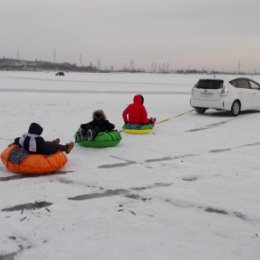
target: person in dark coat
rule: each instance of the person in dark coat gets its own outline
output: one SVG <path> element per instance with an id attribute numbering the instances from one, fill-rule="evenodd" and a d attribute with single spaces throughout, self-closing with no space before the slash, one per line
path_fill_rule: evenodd
<path id="1" fill-rule="evenodd" d="M 72 149 L 74 145 L 73 141 L 65 145 L 61 145 L 60 143 L 60 139 L 57 139 L 51 142 L 52 141 L 45 141 L 41 136 L 43 129 L 39 124 L 35 123 L 31 123 L 31 124 L 28 131 L 29 132 L 24 134 L 20 137 L 15 138 L 14 143 L 18 145 L 23 148 L 31 154 L 41 154 L 48 155 L 56 153 L 58 151 L 63 151 L 69 154 Z"/>
<path id="2" fill-rule="evenodd" d="M 110 123 L 107 119 L 105 114 L 103 110 L 97 110 L 93 112 L 93 120 L 90 122 L 85 124 L 81 124 L 80 129 L 81 138 L 89 140 L 94 140 L 96 136 L 99 132 L 111 131 L 114 130 L 115 126 L 114 124 Z"/>
<path id="3" fill-rule="evenodd" d="M 127 124 L 155 124 L 156 120 L 156 118 L 148 118 L 146 109 L 144 105 L 143 106 L 144 101 L 144 97 L 142 95 L 138 94 L 139 95 L 135 95 L 133 99 L 133 103 L 128 105 L 124 110 L 122 114 L 123 119 L 126 125 Z"/>

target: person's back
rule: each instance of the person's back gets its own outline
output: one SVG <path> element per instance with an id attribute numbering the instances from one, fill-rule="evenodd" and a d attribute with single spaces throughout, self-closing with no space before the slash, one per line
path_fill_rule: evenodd
<path id="1" fill-rule="evenodd" d="M 135 95 L 133 99 L 133 103 L 127 106 L 127 107 L 123 112 L 122 114 L 125 124 L 147 124 L 152 123 L 151 120 L 153 118 L 148 118 L 147 116 L 147 112 L 145 106 L 143 105 L 144 99 L 142 95 Z"/>
<path id="2" fill-rule="evenodd" d="M 43 129 L 39 124 L 35 123 L 31 123 L 31 124 L 28 130 L 28 133 L 23 134 L 21 137 L 16 138 L 14 143 L 18 144 L 24 148 L 24 149 L 30 153 L 37 153 L 39 152 L 37 148 L 39 148 L 44 141 L 44 140 L 40 135 L 42 134 L 43 130 Z"/>
<path id="3" fill-rule="evenodd" d="M 109 122 L 106 118 L 105 114 L 103 110 L 97 110 L 93 112 L 93 120 L 90 122 L 86 124 L 81 124 L 80 128 L 82 137 L 85 138 L 87 138 L 89 140 L 94 140 L 96 136 L 99 132 L 112 131 L 115 127 L 115 125 Z"/>
<path id="4" fill-rule="evenodd" d="M 39 124 L 35 123 L 31 123 L 28 132 L 19 137 L 14 140 L 14 143 L 17 144 L 22 147 L 28 152 L 31 154 L 43 154 L 48 155 L 53 154 L 60 150 L 66 152 L 66 153 L 70 153 L 70 152 L 73 147 L 73 142 L 71 142 L 65 145 L 61 145 L 59 139 L 57 139 L 51 142 L 45 141 L 41 136 L 43 129 Z"/>

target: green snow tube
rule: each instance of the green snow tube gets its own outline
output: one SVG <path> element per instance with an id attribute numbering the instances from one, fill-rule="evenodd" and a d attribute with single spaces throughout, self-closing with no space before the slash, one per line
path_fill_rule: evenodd
<path id="1" fill-rule="evenodd" d="M 121 140 L 121 134 L 116 130 L 112 130 L 114 131 L 106 132 L 99 132 L 95 138 L 96 139 L 92 140 L 81 139 L 79 132 L 80 131 L 77 131 L 74 137 L 75 137 L 75 142 L 82 146 L 87 147 L 101 148 L 108 147 L 112 147 L 118 145 Z"/>

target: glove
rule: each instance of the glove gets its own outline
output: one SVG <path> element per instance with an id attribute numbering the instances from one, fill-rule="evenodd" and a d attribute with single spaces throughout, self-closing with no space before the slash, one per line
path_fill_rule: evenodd
<path id="1" fill-rule="evenodd" d="M 156 122 L 156 118 L 151 117 L 150 119 L 150 123 L 154 125 Z"/>

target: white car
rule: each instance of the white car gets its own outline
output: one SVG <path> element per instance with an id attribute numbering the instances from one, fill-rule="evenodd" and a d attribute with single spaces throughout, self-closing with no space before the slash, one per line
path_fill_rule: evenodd
<path id="1" fill-rule="evenodd" d="M 239 77 L 228 81 L 221 79 L 200 79 L 192 89 L 190 104 L 194 108 L 196 112 L 202 114 L 208 109 L 214 109 L 221 110 L 230 111 L 233 116 L 237 116 L 240 112 L 245 110 L 260 109 L 260 84 L 253 80 L 248 78 L 243 77 Z"/>

